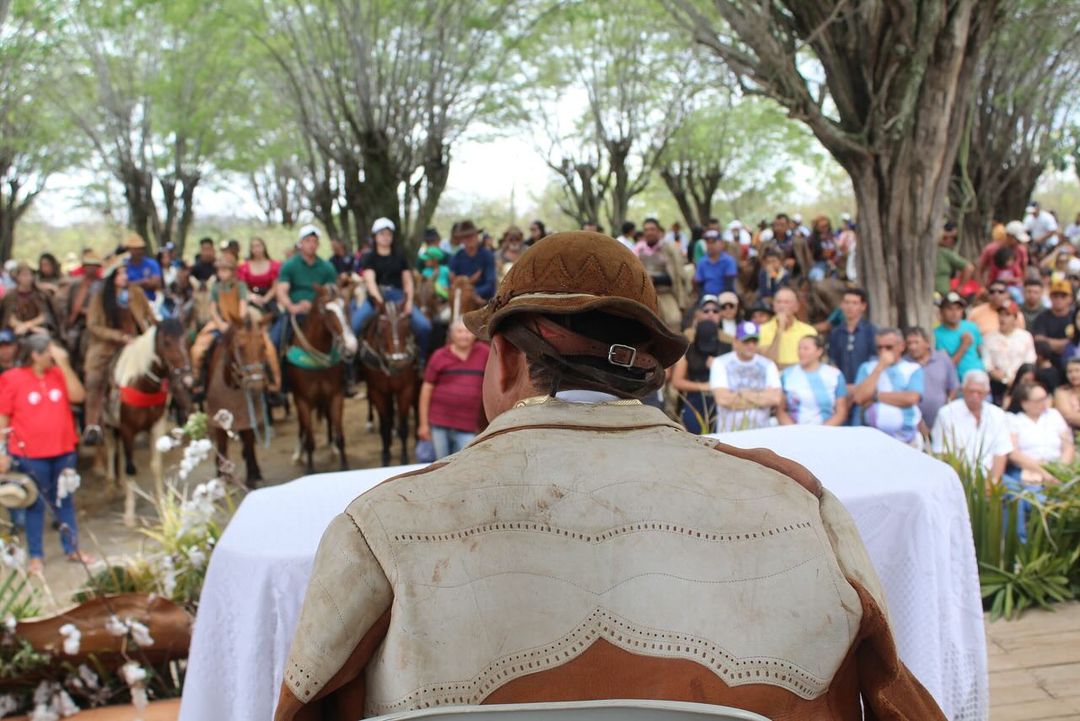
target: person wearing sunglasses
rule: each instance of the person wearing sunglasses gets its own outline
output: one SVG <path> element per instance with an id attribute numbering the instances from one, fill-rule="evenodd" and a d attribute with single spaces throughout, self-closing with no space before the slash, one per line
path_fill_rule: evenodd
<path id="1" fill-rule="evenodd" d="M 968 319 L 976 325 L 983 336 L 998 332 L 1000 328 L 999 317 L 1000 312 L 1014 303 L 1007 284 L 1003 281 L 998 280 L 991 283 L 987 290 L 987 301 L 972 307 L 968 313 Z M 1016 327 L 1022 330 L 1026 328 L 1025 320 L 1023 315 L 1019 315 Z"/>
<path id="2" fill-rule="evenodd" d="M 866 425 L 877 429 L 904 443 L 922 449 L 922 436 L 918 430 L 922 415 L 919 406 L 924 389 L 924 379 L 922 367 L 916 363 L 903 359 L 904 345 L 903 335 L 896 328 L 882 328 L 877 331 L 876 340 L 877 357 L 862 364 L 858 371 L 852 395 L 853 403 L 859 406 L 856 425 Z"/>

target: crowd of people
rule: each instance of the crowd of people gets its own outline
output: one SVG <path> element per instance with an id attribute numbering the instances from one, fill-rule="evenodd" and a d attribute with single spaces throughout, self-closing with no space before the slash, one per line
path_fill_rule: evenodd
<path id="1" fill-rule="evenodd" d="M 975 261 L 956 251 L 957 229 L 945 223 L 938 253 L 935 297 L 940 316 L 937 327 L 880 328 L 869 321 L 870 298 L 857 281 L 858 229 L 850 217 L 804 219 L 782 213 L 750 229 L 737 220 L 684 230 L 652 218 L 623 224 L 616 240 L 636 254 L 656 288 L 660 319 L 672 330 L 686 334 L 690 348 L 668 373 L 666 386 L 645 401 L 663 409 L 693 433 L 726 432 L 775 425 L 868 425 L 914 447 L 966 454 L 990 475 L 1019 485 L 1050 481 L 1046 463 L 1073 461 L 1072 435 L 1080 426 L 1080 332 L 1075 306 L 1080 277 L 1080 216 L 1061 230 L 1054 214 L 1033 202 L 1025 219 L 995 224 Z M 449 324 L 445 344 L 432 348 L 433 327 L 443 322 L 419 299 L 424 286 L 445 304 L 455 278 L 468 278 L 479 304 L 492 299 L 499 281 L 529 246 L 549 234 L 542 221 L 507 229 L 498 240 L 467 219 L 455 224 L 444 239 L 436 228 L 425 229 L 417 253 L 407 255 L 393 221 L 380 217 L 363 247 L 352 252 L 337 238 L 321 258 L 319 229 L 304 225 L 283 261 L 272 257 L 264 240 L 251 237 L 245 254 L 237 240 L 200 239 L 193 259 L 184 261 L 169 244 L 151 256 L 144 239 L 134 234 L 105 259 L 90 249 L 63 264 L 46 252 L 36 262 L 7 261 L 0 277 L 0 425 L 8 429 L 4 464 L 34 470 L 44 498 L 55 498 L 60 472 L 73 466 L 78 437 L 63 435 L 46 449 L 29 437 L 34 423 L 57 421 L 42 396 L 65 407 L 82 402 L 82 440 L 92 446 L 100 441 L 102 409 L 111 361 L 121 349 L 161 318 L 190 313 L 194 293 L 209 292 L 210 312 L 204 327 L 192 330 L 195 373 L 211 341 L 235 317 L 268 315 L 267 352 L 271 394 L 281 390 L 280 354 L 290 318 L 310 312 L 317 285 L 359 286 L 350 307 L 352 329 L 359 337 L 381 306 L 392 301 L 409 317 L 422 372 L 417 437 L 432 443 L 435 459 L 459 451 L 485 424 L 480 401 L 488 348 L 459 323 Z M 25 526 L 39 535 L 41 510 L 30 510 Z M 65 552 L 78 559 L 73 517 Z M 30 541 L 31 556 L 41 559 L 40 538 Z"/>

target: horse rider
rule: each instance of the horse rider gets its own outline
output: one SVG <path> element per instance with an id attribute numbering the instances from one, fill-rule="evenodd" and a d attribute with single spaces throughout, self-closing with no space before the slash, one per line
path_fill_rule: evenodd
<path id="1" fill-rule="evenodd" d="M 459 276 L 468 277 L 473 285 L 475 294 L 484 302 L 489 301 L 495 291 L 496 280 L 495 259 L 494 254 L 480 243 L 480 231 L 471 220 L 463 220 L 455 225 L 452 235 L 453 239 L 461 243 L 461 249 L 450 258 L 449 267 L 451 274 L 451 280 Z"/>
<path id="2" fill-rule="evenodd" d="M 64 309 L 64 320 L 63 331 L 65 343 L 73 359 L 73 366 L 80 370 L 82 360 L 85 356 L 86 346 L 89 339 L 86 332 L 88 311 L 94 296 L 99 293 L 102 285 L 101 274 L 103 262 L 93 250 L 89 249 L 83 253 L 78 275 L 73 274 L 72 281 L 68 290 L 66 305 Z"/>
<path id="3" fill-rule="evenodd" d="M 84 443 L 95 446 L 102 440 L 101 415 L 108 384 L 108 374 L 112 361 L 124 347 L 156 323 L 151 305 L 141 287 L 129 283 L 125 263 L 118 257 L 105 273 L 100 291 L 92 297 L 87 314 L 87 330 L 89 337 L 84 365 L 86 391 Z"/>
<path id="4" fill-rule="evenodd" d="M 886 617 L 884 594 L 854 523 L 838 500 L 805 468 L 765 450 L 739 449 L 688 433 L 658 410 L 637 402 L 658 388 L 688 343 L 659 317 L 655 289 L 632 251 L 599 232 L 558 233 L 537 242 L 513 265 L 489 305 L 464 316 L 467 327 L 492 346 L 484 375 L 483 404 L 491 424 L 460 452 L 424 469 L 388 480 L 360 496 L 331 522 L 320 543 L 290 654 L 275 719 L 352 719 L 443 705 L 521 703 L 634 698 L 730 705 L 774 718 L 852 719 L 866 717 L 944 720 L 935 702 L 899 659 Z"/>
<path id="5" fill-rule="evenodd" d="M 206 384 L 206 372 L 205 365 L 206 355 L 216 339 L 230 328 L 244 323 L 247 318 L 258 324 L 258 319 L 253 317 L 255 311 L 248 306 L 248 289 L 246 283 L 236 277 L 237 261 L 231 253 L 223 252 L 215 262 L 217 276 L 210 288 L 210 311 L 211 319 L 199 332 L 191 348 L 191 358 L 192 366 L 204 381 L 198 385 L 205 390 Z M 268 334 L 262 331 L 270 377 L 267 387 L 267 393 L 276 394 L 280 392 L 282 379 L 280 360 Z"/>
<path id="6" fill-rule="evenodd" d="M 15 287 L 6 293 L 0 303 L 0 326 L 11 329 L 20 338 L 33 334 L 52 335 L 57 329 L 50 304 L 47 297 L 36 287 L 34 271 L 28 263 L 20 261 L 14 271 Z"/>
<path id="7" fill-rule="evenodd" d="M 421 361 L 426 357 L 432 327 L 431 322 L 415 304 L 414 278 L 409 262 L 403 253 L 394 246 L 395 224 L 386 217 L 376 219 L 371 228 L 375 247 L 361 258 L 360 265 L 367 292 L 367 298 L 353 313 L 351 319 L 352 330 L 358 338 L 362 338 L 365 327 L 375 315 L 377 307 L 381 307 L 387 302 L 393 302 L 399 305 L 402 314 L 410 316 L 410 323 Z"/>
<path id="8" fill-rule="evenodd" d="M 275 321 L 271 331 L 272 342 L 279 354 L 284 351 L 291 337 L 291 325 L 290 316 L 294 316 L 301 326 L 316 297 L 316 286 L 334 286 L 337 281 L 337 274 L 332 264 L 318 256 L 319 232 L 315 226 L 308 224 L 300 229 L 296 253 L 287 259 L 281 266 L 276 287 L 277 302 L 282 312 Z"/>

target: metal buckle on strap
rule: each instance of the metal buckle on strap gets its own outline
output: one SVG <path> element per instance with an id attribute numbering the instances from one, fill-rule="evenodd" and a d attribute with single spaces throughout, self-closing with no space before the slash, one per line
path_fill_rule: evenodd
<path id="1" fill-rule="evenodd" d="M 632 368 L 636 360 L 637 351 L 636 348 L 621 344 L 612 344 L 609 349 L 607 359 L 610 364 L 626 368 Z"/>

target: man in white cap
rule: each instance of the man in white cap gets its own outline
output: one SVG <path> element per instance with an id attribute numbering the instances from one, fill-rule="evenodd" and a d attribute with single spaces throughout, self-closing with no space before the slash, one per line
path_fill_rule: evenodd
<path id="1" fill-rule="evenodd" d="M 304 316 L 309 312 L 316 295 L 316 285 L 334 286 L 337 280 L 337 274 L 333 266 L 327 261 L 317 256 L 320 233 L 314 225 L 309 224 L 300 228 L 297 246 L 298 252 L 283 263 L 281 267 L 276 288 L 277 301 L 283 312 L 276 321 L 271 332 L 271 338 L 277 348 L 281 349 L 285 331 L 289 324 L 289 315 Z"/>
<path id="2" fill-rule="evenodd" d="M 739 219 L 735 219 L 730 222 L 722 237 L 724 241 L 736 243 L 741 247 L 749 246 L 751 242 L 752 236 Z"/>

